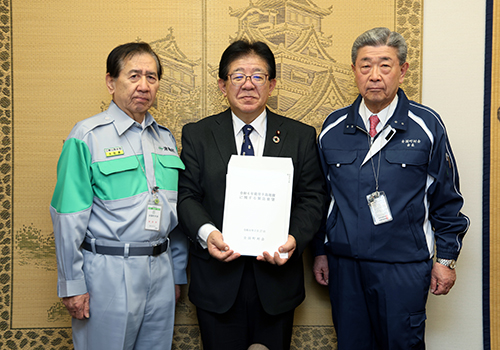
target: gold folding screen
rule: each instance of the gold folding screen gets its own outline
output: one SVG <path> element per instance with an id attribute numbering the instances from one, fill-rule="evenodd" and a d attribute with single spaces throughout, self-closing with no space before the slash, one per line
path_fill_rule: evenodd
<path id="1" fill-rule="evenodd" d="M 350 68 L 350 48 L 355 37 L 365 30 L 377 26 L 385 26 L 400 32 L 408 40 L 410 69 L 404 87 L 410 98 L 420 102 L 421 62 L 422 0 L 382 0 L 377 2 L 332 0 L 182 0 L 129 2 L 120 0 L 96 1 L 33 0 L 29 1 L 14 0 L 0 2 L 0 289 L 0 349 L 72 349 L 70 319 L 56 294 L 57 273 L 51 223 L 48 209 L 55 182 L 55 169 L 63 141 L 76 122 L 99 112 L 109 104 L 110 99 L 104 84 L 106 56 L 116 45 L 131 41 L 143 40 L 151 44 L 161 58 L 165 68 L 165 74 L 152 112 L 159 122 L 169 127 L 179 141 L 182 126 L 224 109 L 227 103 L 217 89 L 216 79 L 219 56 L 231 41 L 243 37 L 267 42 L 275 54 L 278 66 L 278 85 L 269 102 L 270 108 L 279 113 L 311 124 L 319 130 L 324 119 L 332 110 L 348 104 L 355 98 L 356 92 Z M 292 348 L 297 349 L 335 349 L 335 337 L 331 322 L 328 292 L 313 281 L 309 254 L 306 275 L 307 299 L 297 310 Z M 201 349 L 194 309 L 185 291 L 178 305 L 174 349 Z"/>

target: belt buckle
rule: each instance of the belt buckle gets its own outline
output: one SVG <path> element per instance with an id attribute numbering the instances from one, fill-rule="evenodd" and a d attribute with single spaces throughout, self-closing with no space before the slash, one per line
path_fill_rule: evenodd
<path id="1" fill-rule="evenodd" d="M 151 247 L 153 248 L 152 253 L 151 255 L 154 256 L 160 255 L 162 252 L 162 244 L 158 244 Z"/>

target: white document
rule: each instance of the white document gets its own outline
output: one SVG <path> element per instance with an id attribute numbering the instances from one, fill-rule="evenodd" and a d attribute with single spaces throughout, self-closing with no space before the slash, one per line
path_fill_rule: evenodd
<path id="1" fill-rule="evenodd" d="M 272 255 L 287 241 L 288 237 L 293 181 L 293 163 L 291 158 L 273 157 L 239 156 L 233 154 L 228 165 L 228 169 L 222 234 L 225 241 L 231 249 L 243 255 L 252 256 L 262 255 L 265 250 Z M 280 253 L 281 258 L 287 258 L 289 253 Z"/>

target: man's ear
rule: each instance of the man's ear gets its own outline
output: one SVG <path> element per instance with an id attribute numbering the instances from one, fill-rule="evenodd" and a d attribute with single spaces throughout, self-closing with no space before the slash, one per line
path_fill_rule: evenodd
<path id="1" fill-rule="evenodd" d="M 406 73 L 409 67 L 409 64 L 410 63 L 406 62 L 400 67 L 401 71 L 400 77 L 399 79 L 399 83 L 402 84 Z"/>
<path id="2" fill-rule="evenodd" d="M 273 91 L 276 86 L 277 82 L 276 79 L 272 79 L 271 81 L 270 79 L 269 93 L 269 95 L 270 97 Z"/>
<path id="3" fill-rule="evenodd" d="M 115 81 L 113 77 L 112 78 L 108 72 L 106 75 L 106 84 L 108 91 L 111 95 L 113 95 L 115 91 Z"/>
<path id="4" fill-rule="evenodd" d="M 218 80 L 218 84 L 219 88 L 225 97 L 227 94 L 226 85 L 226 81 L 223 81 L 225 80 L 219 78 Z"/>

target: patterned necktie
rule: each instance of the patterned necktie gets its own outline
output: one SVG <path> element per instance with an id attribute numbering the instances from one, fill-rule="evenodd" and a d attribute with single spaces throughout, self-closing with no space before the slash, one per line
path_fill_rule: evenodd
<path id="1" fill-rule="evenodd" d="M 242 155 L 250 156 L 254 156 L 254 151 L 253 146 L 250 139 L 250 133 L 254 130 L 253 126 L 249 125 L 245 125 L 242 129 L 244 134 L 244 140 L 242 145 L 241 154 Z"/>
<path id="2" fill-rule="evenodd" d="M 376 127 L 380 121 L 377 115 L 372 115 L 369 117 L 370 125 L 370 129 L 369 134 L 372 138 L 377 134 Z"/>

